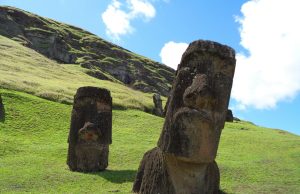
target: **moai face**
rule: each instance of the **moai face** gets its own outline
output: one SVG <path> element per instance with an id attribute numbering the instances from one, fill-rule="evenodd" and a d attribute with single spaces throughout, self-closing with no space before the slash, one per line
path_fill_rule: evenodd
<path id="1" fill-rule="evenodd" d="M 78 115 L 77 120 L 81 121 L 77 128 L 78 134 L 85 132 L 86 136 L 89 133 L 93 140 L 96 138 L 100 144 L 111 144 L 112 112 L 112 102 L 110 94 L 107 90 L 103 89 L 97 89 L 90 87 L 84 87 L 83 89 L 79 89 L 75 97 L 74 108 Z M 94 132 L 94 135 L 90 134 Z M 87 130 L 92 129 L 94 130 Z"/>
<path id="2" fill-rule="evenodd" d="M 174 155 L 182 160 L 195 163 L 206 163 L 214 161 L 216 155 L 221 132 L 223 127 L 229 100 L 235 64 L 234 51 L 228 47 L 212 42 L 197 41 L 192 43 L 183 55 L 181 62 L 178 68 L 176 78 L 171 93 L 163 131 L 160 138 L 158 145 L 164 152 Z"/>

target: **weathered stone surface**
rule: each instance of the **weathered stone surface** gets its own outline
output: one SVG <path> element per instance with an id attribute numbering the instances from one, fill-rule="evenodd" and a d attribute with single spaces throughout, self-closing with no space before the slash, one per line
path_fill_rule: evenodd
<path id="1" fill-rule="evenodd" d="M 98 131 L 98 130 L 95 124 L 87 122 L 79 131 L 78 134 L 78 143 L 75 148 L 75 152 L 77 157 L 77 171 L 96 171 L 105 169 L 108 165 L 109 144 L 100 144 L 99 141 L 101 137 L 101 131 Z"/>
<path id="2" fill-rule="evenodd" d="M 3 105 L 1 94 L 0 95 L 0 121 L 4 121 L 5 119 L 5 114 L 4 103 Z"/>
<path id="3" fill-rule="evenodd" d="M 232 110 L 228 109 L 226 115 L 226 121 L 229 122 L 233 122 L 234 118 L 233 115 Z"/>
<path id="4" fill-rule="evenodd" d="M 178 194 L 191 193 L 195 194 L 210 193 L 219 193 L 219 183 L 220 179 L 219 170 L 215 161 L 217 151 L 221 132 L 224 126 L 228 106 L 235 66 L 235 53 L 233 49 L 215 42 L 199 40 L 191 43 L 183 55 L 179 66 L 167 104 L 165 123 L 158 143 L 158 147 L 146 153 L 141 163 L 133 189 L 137 193 L 164 193 L 169 194 L 173 193 Z M 165 184 L 160 185 L 155 181 L 162 180 Z M 159 165 L 155 164 L 159 161 Z"/>
<path id="5" fill-rule="evenodd" d="M 210 159 L 215 157 L 221 131 L 224 125 L 232 84 L 233 77 L 235 66 L 235 55 L 234 50 L 221 44 L 209 41 L 196 41 L 191 43 L 183 55 L 173 85 L 170 96 L 163 130 L 159 140 L 158 145 L 164 152 L 173 154 L 179 157 L 183 157 L 189 160 L 193 157 L 194 162 L 203 162 L 201 158 L 208 158 L 200 156 L 199 161 L 195 158 L 199 150 L 203 148 L 205 153 L 211 153 Z M 206 149 L 212 149 L 212 152 L 205 152 Z M 194 145 L 193 141 L 196 141 L 197 146 Z M 193 124 L 193 122 L 199 122 L 199 124 Z M 198 141 L 199 138 L 204 140 Z M 179 118 L 183 121 L 178 121 Z M 191 151 L 189 148 L 193 148 Z"/>
<path id="6" fill-rule="evenodd" d="M 171 183 L 170 177 L 168 173 L 166 163 L 163 154 L 159 148 L 155 148 L 151 150 L 147 152 L 146 152 L 140 164 L 133 187 L 133 192 L 146 194 L 169 193 L 174 193 L 174 188 L 172 184 Z"/>
<path id="7" fill-rule="evenodd" d="M 123 83 L 132 88 L 146 92 L 158 93 L 164 96 L 168 95 L 170 90 L 171 84 L 174 78 L 175 72 L 173 69 L 164 65 L 139 56 L 125 49 L 104 40 L 91 33 L 79 28 L 52 20 L 12 7 L 0 6 L 0 34 L 17 41 L 26 46 L 48 57 L 61 63 L 73 64 L 77 64 L 89 69 L 88 74 L 99 79 L 112 80 L 111 77 Z"/>
<path id="8" fill-rule="evenodd" d="M 163 114 L 162 101 L 160 95 L 158 94 L 154 94 L 153 97 L 153 101 L 154 105 L 153 114 L 159 116 L 161 116 L 162 118 Z"/>
<path id="9" fill-rule="evenodd" d="M 74 99 L 68 143 L 69 143 L 68 156 L 67 163 L 71 171 L 82 171 L 87 172 L 104 170 L 108 165 L 108 160 L 109 146 L 112 142 L 112 99 L 108 90 L 102 88 L 90 87 L 82 87 L 78 89 Z"/>

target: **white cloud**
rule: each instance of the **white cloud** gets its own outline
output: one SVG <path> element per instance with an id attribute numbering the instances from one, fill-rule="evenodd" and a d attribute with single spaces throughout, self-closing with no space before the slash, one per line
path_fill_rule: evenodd
<path id="1" fill-rule="evenodd" d="M 156 11 L 153 5 L 149 2 L 145 0 L 127 0 L 127 2 L 131 10 L 130 14 L 131 18 L 135 18 L 140 15 L 141 17 L 145 17 L 145 19 L 150 19 L 154 17 L 156 13 Z"/>
<path id="2" fill-rule="evenodd" d="M 178 65 L 180 62 L 182 55 L 186 49 L 187 49 L 188 45 L 187 43 L 178 43 L 171 41 L 170 41 L 166 43 L 161 50 L 160 54 L 161 60 L 162 63 L 176 70 Z"/>
<path id="3" fill-rule="evenodd" d="M 140 17 L 148 21 L 154 17 L 155 17 L 156 11 L 154 7 L 150 2 L 149 0 L 126 0 L 125 7 L 126 10 L 123 10 L 123 4 L 118 0 L 112 0 L 111 4 L 109 4 L 107 8 L 102 14 L 102 19 L 106 27 L 106 33 L 112 38 L 118 40 L 120 39 L 120 36 L 132 33 L 134 29 L 131 24 L 131 21 Z"/>
<path id="4" fill-rule="evenodd" d="M 260 109 L 273 108 L 280 101 L 291 99 L 296 96 L 300 89 L 300 27 L 299 23 L 300 13 L 298 8 L 300 7 L 300 1 L 296 0 L 251 0 L 244 4 L 241 9 L 243 17 L 237 19 L 240 24 L 241 45 L 249 51 L 249 56 L 238 52 L 237 57 L 237 63 L 232 93 L 232 97 L 238 102 L 238 107 L 252 107 Z"/>
<path id="5" fill-rule="evenodd" d="M 114 1 L 108 6 L 106 10 L 102 15 L 102 19 L 104 23 L 106 26 L 106 32 L 107 34 L 115 39 L 119 39 L 120 34 L 121 35 L 124 35 L 132 32 L 133 30 L 132 26 L 130 24 L 130 20 L 128 14 L 120 9 L 121 5 L 121 3 L 116 0 L 112 0 Z"/>

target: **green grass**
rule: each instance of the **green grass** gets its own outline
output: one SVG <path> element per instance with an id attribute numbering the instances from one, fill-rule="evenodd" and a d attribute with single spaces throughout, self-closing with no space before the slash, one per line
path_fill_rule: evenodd
<path id="1" fill-rule="evenodd" d="M 154 145 L 159 134 L 163 119 L 137 110 L 117 110 L 113 111 L 113 143 L 110 148 L 110 162 L 108 171 L 100 173 L 88 174 L 72 172 L 69 171 L 66 164 L 67 142 L 68 131 L 70 120 L 71 106 L 45 100 L 30 95 L 2 90 L 1 92 L 5 105 L 6 115 L 5 122 L 0 124 L 0 193 L 5 192 L 12 192 L 57 193 L 105 193 L 118 190 L 122 193 L 130 192 L 132 184 L 138 164 L 145 150 L 150 149 Z"/>
<path id="2" fill-rule="evenodd" d="M 67 103 L 72 103 L 74 95 L 78 87 L 85 86 L 94 86 L 108 88 L 112 94 L 114 107 L 130 108 L 142 110 L 151 110 L 153 107 L 152 94 L 148 93 L 144 93 L 131 89 L 120 83 L 116 83 L 97 79 L 90 76 L 85 73 L 88 69 L 81 68 L 80 66 L 71 64 L 59 64 L 54 61 L 48 59 L 42 55 L 11 40 L 0 35 L 0 87 L 10 89 L 27 92 L 35 95 L 41 97 L 55 101 Z M 167 99 L 163 98 L 164 102 Z"/>
<path id="3" fill-rule="evenodd" d="M 107 171 L 98 173 L 86 173 L 69 172 L 66 163 L 68 130 L 70 122 L 70 115 L 72 106 L 46 100 L 24 93 L 0 89 L 5 107 L 6 114 L 5 121 L 0 123 L 0 193 L 14 193 L 18 192 L 45 193 L 130 193 L 135 174 L 144 152 L 154 147 L 159 136 L 164 119 L 136 110 L 113 110 L 113 143 L 110 148 L 109 166 Z M 222 135 L 217 159 L 221 172 L 221 187 L 223 191 L 230 193 L 300 193 L 300 137 L 287 132 L 259 127 L 247 122 L 239 122 L 237 123 L 227 123 Z"/>

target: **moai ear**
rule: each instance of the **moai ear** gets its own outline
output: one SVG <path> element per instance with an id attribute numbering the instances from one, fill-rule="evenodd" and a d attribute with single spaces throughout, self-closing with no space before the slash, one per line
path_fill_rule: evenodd
<path id="1" fill-rule="evenodd" d="M 110 103 L 102 100 L 97 99 L 99 100 L 96 101 L 97 111 L 98 113 L 103 112 L 111 112 L 111 104 L 108 104 Z"/>

